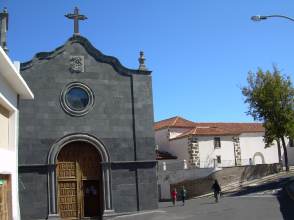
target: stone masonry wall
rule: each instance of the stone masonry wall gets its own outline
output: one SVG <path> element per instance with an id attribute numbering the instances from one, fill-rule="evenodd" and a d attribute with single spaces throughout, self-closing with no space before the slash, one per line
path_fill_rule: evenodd
<path id="1" fill-rule="evenodd" d="M 279 164 L 259 164 L 261 165 L 248 166 L 232 167 L 228 168 L 224 168 L 221 170 L 215 172 L 206 177 L 193 180 L 188 180 L 180 182 L 173 184 L 171 184 L 170 189 L 177 188 L 178 192 L 184 185 L 187 191 L 188 198 L 190 198 L 206 194 L 211 192 L 211 187 L 215 179 L 217 179 L 222 187 L 234 182 L 241 182 L 249 180 L 256 179 L 272 174 L 279 172 Z"/>

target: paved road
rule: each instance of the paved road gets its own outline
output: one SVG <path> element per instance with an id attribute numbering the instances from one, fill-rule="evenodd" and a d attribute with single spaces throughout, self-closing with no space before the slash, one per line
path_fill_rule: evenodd
<path id="1" fill-rule="evenodd" d="M 273 180 L 269 182 L 263 182 L 258 185 L 247 186 L 238 192 L 227 194 L 216 204 L 212 198 L 207 198 L 195 199 L 187 201 L 186 205 L 182 206 L 180 202 L 176 207 L 172 207 L 170 203 L 160 203 L 160 207 L 158 210 L 154 211 L 126 216 L 123 216 L 112 218 L 118 220 L 193 220 L 261 220 L 265 219 L 268 220 L 294 220 L 294 203 L 283 190 L 282 187 L 286 180 L 285 177 L 277 180 Z"/>

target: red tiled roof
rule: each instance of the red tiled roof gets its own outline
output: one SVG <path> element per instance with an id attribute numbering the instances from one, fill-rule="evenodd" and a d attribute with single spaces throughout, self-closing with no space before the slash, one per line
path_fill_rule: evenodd
<path id="1" fill-rule="evenodd" d="M 177 139 L 185 137 L 191 135 L 207 136 L 214 135 L 212 136 L 231 135 L 237 135 L 241 133 L 247 133 L 264 132 L 264 128 L 261 123 L 225 123 L 221 122 L 217 123 L 200 123 L 196 122 L 196 123 L 189 121 L 179 117 L 175 117 L 173 118 L 157 122 L 154 126 L 156 131 L 157 130 L 162 129 L 168 127 L 182 127 L 191 128 L 191 129 L 184 133 L 176 137 L 172 138 L 173 139 Z"/>
<path id="2" fill-rule="evenodd" d="M 178 116 L 167 119 L 163 120 L 162 120 L 158 122 L 155 122 L 154 127 L 155 130 L 158 130 L 171 127 L 184 128 L 191 128 L 195 127 L 195 123 L 191 121 L 185 119 Z"/>
<path id="3" fill-rule="evenodd" d="M 180 135 L 173 138 L 171 138 L 171 140 L 178 139 L 186 137 L 190 135 L 205 136 L 218 136 L 233 135 L 237 135 L 241 132 L 234 131 L 233 129 L 231 130 L 227 130 L 222 128 L 214 127 L 196 127 Z"/>
<path id="4" fill-rule="evenodd" d="M 229 133 L 238 133 L 257 132 L 264 132 L 264 128 L 262 124 L 263 123 L 226 123 L 220 122 L 222 123 L 195 123 L 195 126 L 199 128 L 199 127 L 203 127 L 216 128 L 221 129 Z"/>

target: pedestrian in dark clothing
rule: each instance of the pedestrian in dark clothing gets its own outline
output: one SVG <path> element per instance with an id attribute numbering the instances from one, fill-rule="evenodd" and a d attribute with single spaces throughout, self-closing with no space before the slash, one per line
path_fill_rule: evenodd
<path id="1" fill-rule="evenodd" d="M 172 198 L 173 206 L 175 206 L 177 198 L 177 191 L 175 187 L 174 189 L 171 194 L 172 194 Z"/>
<path id="2" fill-rule="evenodd" d="M 184 206 L 185 205 L 185 201 L 187 196 L 187 192 L 184 186 L 183 186 L 181 190 L 182 206 L 183 205 Z"/>
<path id="3" fill-rule="evenodd" d="M 221 188 L 217 180 L 215 180 L 214 185 L 213 183 L 212 188 L 214 192 L 215 201 L 217 204 L 221 190 Z"/>

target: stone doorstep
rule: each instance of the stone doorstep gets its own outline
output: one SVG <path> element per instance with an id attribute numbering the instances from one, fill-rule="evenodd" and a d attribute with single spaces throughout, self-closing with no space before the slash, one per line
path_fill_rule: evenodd
<path id="1" fill-rule="evenodd" d="M 57 214 L 56 215 L 52 214 L 48 216 L 47 219 L 48 220 L 61 220 L 60 216 Z M 81 219 L 84 220 L 98 220 L 97 216 L 96 218 L 90 217 L 85 217 Z"/>
<path id="2" fill-rule="evenodd" d="M 109 219 L 109 217 L 111 217 L 119 215 L 119 214 L 114 212 L 114 210 L 105 210 L 103 215 L 103 219 Z M 50 215 L 46 218 L 49 220 L 59 220 L 61 219 L 59 215 L 60 214 L 48 214 Z M 81 219 L 86 220 L 97 220 L 97 217 L 84 217 Z"/>

